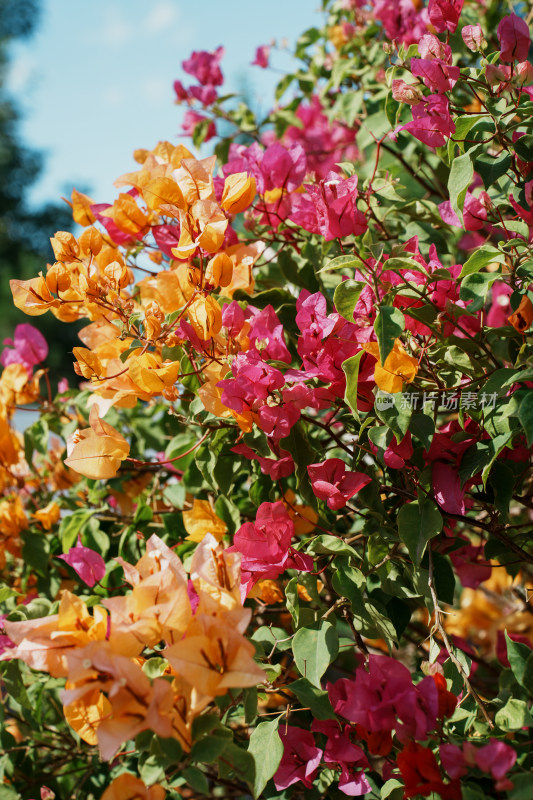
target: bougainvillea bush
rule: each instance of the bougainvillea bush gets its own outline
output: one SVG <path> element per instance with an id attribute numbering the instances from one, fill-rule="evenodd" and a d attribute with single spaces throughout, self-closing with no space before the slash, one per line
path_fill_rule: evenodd
<path id="1" fill-rule="evenodd" d="M 175 798 L 414 798 L 527 800 L 532 797 L 533 579 L 533 113 L 533 70 L 526 4 L 454 0 L 323 0 L 323 27 L 306 30 L 295 45 L 295 70 L 280 80 L 272 112 L 263 120 L 235 96 L 223 95 L 223 50 L 195 52 L 182 64 L 188 81 L 174 83 L 188 146 L 162 141 L 135 152 L 131 172 L 117 179 L 117 199 L 102 204 L 74 190 L 71 200 L 77 235 L 60 231 L 51 238 L 54 260 L 30 281 L 11 280 L 15 305 L 33 317 L 50 312 L 65 323 L 86 320 L 73 355 L 78 381 L 51 386 L 46 369 L 47 343 L 34 324 L 19 324 L 1 352 L 0 405 L 1 676 L 3 698 L 0 767 L 0 798 L 127 800 Z M 276 63 L 276 48 L 265 44 L 254 56 L 257 70 Z"/>

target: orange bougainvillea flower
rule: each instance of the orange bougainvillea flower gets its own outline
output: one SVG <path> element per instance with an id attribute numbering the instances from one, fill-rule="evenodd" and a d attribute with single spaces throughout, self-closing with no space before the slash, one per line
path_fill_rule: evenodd
<path id="1" fill-rule="evenodd" d="M 204 276 L 206 281 L 214 287 L 222 286 L 225 287 L 229 285 L 232 279 L 233 269 L 233 263 L 229 256 L 225 253 L 221 252 L 216 255 L 208 262 Z"/>
<path id="2" fill-rule="evenodd" d="M 166 796 L 166 790 L 159 784 L 154 784 L 149 787 L 139 778 L 130 773 L 123 773 L 116 778 L 112 782 L 101 797 L 101 800 L 163 800 Z"/>
<path id="3" fill-rule="evenodd" d="M 93 224 L 96 218 L 89 208 L 95 203 L 90 197 L 73 189 L 71 196 L 71 204 L 74 221 L 81 226 L 85 227 Z"/>
<path id="4" fill-rule="evenodd" d="M 47 506 L 33 513 L 32 517 L 40 523 L 45 530 L 49 531 L 58 521 L 60 517 L 60 509 L 56 502 L 51 501 Z"/>
<path id="5" fill-rule="evenodd" d="M 231 616 L 225 617 L 196 614 L 182 640 L 165 649 L 162 653 L 172 666 L 203 694 L 214 697 L 224 695 L 229 688 L 243 688 L 265 682 L 265 674 L 253 659 L 255 648 L 246 638 L 236 631 L 231 622 Z"/>
<path id="6" fill-rule="evenodd" d="M 87 379 L 94 377 L 99 377 L 105 374 L 103 367 L 97 354 L 94 352 L 86 348 L 78 347 L 73 347 L 72 352 L 76 359 L 76 363 L 74 365 L 74 369 L 77 375 L 81 376 Z"/>
<path id="7" fill-rule="evenodd" d="M 112 709 L 96 726 L 96 735 L 101 757 L 106 760 L 111 759 L 123 743 L 144 730 L 150 729 L 163 738 L 171 737 L 173 733 L 171 718 L 174 702 L 174 695 L 170 685 L 164 678 L 157 678 L 151 683 L 138 664 L 131 659 L 116 653 L 108 641 L 92 643 L 84 647 L 70 650 L 67 658 L 68 680 L 67 687 L 61 693 L 61 699 L 67 707 L 87 695 L 94 697 L 94 690 L 105 692 Z"/>
<path id="8" fill-rule="evenodd" d="M 66 721 L 70 726 L 84 741 L 93 746 L 97 744 L 97 729 L 103 720 L 108 716 L 111 711 L 111 705 L 106 697 L 98 688 L 95 688 L 77 700 L 64 707 L 64 713 Z"/>
<path id="9" fill-rule="evenodd" d="M 208 340 L 220 332 L 222 325 L 222 312 L 220 306 L 212 296 L 207 296 L 199 295 L 190 305 L 187 310 L 188 318 L 197 335 L 204 340 Z"/>
<path id="10" fill-rule="evenodd" d="M 256 182 L 254 177 L 245 173 L 235 173 L 228 176 L 225 181 L 221 203 L 222 208 L 229 214 L 236 214 L 241 212 L 250 206 L 256 194 Z"/>
<path id="11" fill-rule="evenodd" d="M 236 552 L 229 552 L 222 547 L 211 534 L 207 534 L 196 549 L 192 558 L 190 569 L 192 582 L 199 598 L 198 612 L 219 614 L 228 612 L 235 623 L 234 628 L 242 633 L 246 630 L 250 617 L 250 610 L 242 607 L 240 588 L 241 580 L 241 554 Z"/>
<path id="12" fill-rule="evenodd" d="M 379 346 L 377 342 L 364 343 L 361 347 L 378 361 L 375 367 L 374 379 L 379 389 L 390 394 L 401 392 L 404 383 L 411 383 L 417 375 L 418 369 L 418 364 L 417 359 L 409 355 L 403 347 L 399 339 L 396 339 L 392 350 L 387 357 L 384 364 L 381 363 L 379 352 Z"/>
<path id="13" fill-rule="evenodd" d="M 16 280 L 11 280 L 10 284 L 14 305 L 26 314 L 32 316 L 36 316 L 44 314 L 49 308 L 58 308 L 60 304 L 59 300 L 53 297 L 42 274 L 37 277 L 26 281 Z"/>
<path id="14" fill-rule="evenodd" d="M 21 550 L 21 544 L 19 536 L 20 532 L 27 528 L 28 522 L 20 496 L 17 495 L 11 499 L 7 499 L 0 501 L 0 568 L 4 568 L 6 561 L 6 552 L 10 553 L 14 556 L 20 556 Z M 0 448 L 2 441 L 0 437 Z"/>
<path id="15" fill-rule="evenodd" d="M 85 603 L 65 589 L 62 593 L 58 615 L 15 622 L 5 621 L 4 625 L 8 636 L 15 643 L 16 647 L 6 652 L 5 658 L 18 658 L 34 669 L 47 672 L 54 677 L 67 677 L 68 673 L 65 656 L 74 649 L 81 648 L 91 641 L 103 642 L 106 638 L 108 619 L 106 610 L 100 606 L 93 607 L 94 616 L 90 614 Z"/>
<path id="16" fill-rule="evenodd" d="M 140 209 L 132 195 L 125 193 L 120 193 L 118 198 L 114 201 L 113 205 L 101 212 L 102 216 L 111 218 L 120 231 L 135 236 L 145 233 L 148 229 L 150 221 L 148 216 Z"/>
<path id="17" fill-rule="evenodd" d="M 227 530 L 226 524 L 216 515 L 208 501 L 194 498 L 192 509 L 183 512 L 183 520 L 184 526 L 188 534 L 187 540 L 194 542 L 201 542 L 208 533 L 212 534 L 219 543 Z"/>
<path id="18" fill-rule="evenodd" d="M 180 639 L 188 625 L 192 615 L 190 602 L 187 591 L 187 576 L 177 555 L 157 535 L 152 535 L 148 541 L 145 554 L 134 567 L 120 558 L 116 559 L 123 567 L 126 580 L 133 585 L 133 591 L 126 596 L 107 598 L 103 602 L 110 612 L 112 620 L 109 639 L 116 651 L 129 656 L 137 656 L 146 646 L 153 647 L 163 638 L 170 642 Z"/>
<path id="19" fill-rule="evenodd" d="M 180 369 L 180 362 L 170 362 L 162 363 L 161 359 L 153 353 L 147 353 L 137 357 L 133 357 L 128 360 L 128 375 L 136 386 L 149 395 L 154 395 L 161 394 L 165 388 L 172 386 L 176 382 Z"/>
<path id="20" fill-rule="evenodd" d="M 84 476 L 93 479 L 107 479 L 115 477 L 122 461 L 127 458 L 130 448 L 126 440 L 110 425 L 98 417 L 98 410 L 94 405 L 90 413 L 90 428 L 81 431 L 77 430 L 69 438 L 67 442 L 67 449 L 68 457 L 64 463 L 69 467 Z"/>
<path id="21" fill-rule="evenodd" d="M 180 238 L 177 247 L 172 248 L 172 253 L 176 258 L 185 259 L 193 256 L 199 247 L 209 253 L 214 254 L 221 248 L 224 241 L 225 232 L 228 224 L 228 220 L 221 208 L 213 199 L 197 200 L 190 208 L 188 212 L 180 211 Z"/>
<path id="22" fill-rule="evenodd" d="M 530 327 L 533 322 L 533 303 L 527 295 L 522 296 L 520 304 L 516 310 L 508 319 L 510 323 L 518 332 L 523 333 Z"/>

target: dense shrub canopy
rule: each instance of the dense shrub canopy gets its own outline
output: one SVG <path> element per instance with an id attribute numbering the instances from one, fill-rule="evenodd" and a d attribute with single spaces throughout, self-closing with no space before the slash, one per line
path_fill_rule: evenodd
<path id="1" fill-rule="evenodd" d="M 47 342 L 34 324 L 18 325 L 0 356 L 0 525 L 3 619 L 1 670 L 4 688 L 0 797 L 125 799 L 177 797 L 292 798 L 529 798 L 533 790 L 530 749 L 533 623 L 527 592 L 533 588 L 532 510 L 533 380 L 533 77 L 526 9 L 494 1 L 323 0 L 324 26 L 303 32 L 295 47 L 296 69 L 279 82 L 274 109 L 265 120 L 223 89 L 223 50 L 194 52 L 183 64 L 191 85 L 175 82 L 177 102 L 187 105 L 184 128 L 194 147 L 210 140 L 213 154 L 198 159 L 187 146 L 163 141 L 135 152 L 133 171 L 117 179 L 118 198 L 102 204 L 75 190 L 70 201 L 79 236 L 59 230 L 51 240 L 55 260 L 31 280 L 11 280 L 14 304 L 31 317 L 50 313 L 66 324 L 85 320 L 74 355 L 79 386 L 62 381 L 54 397 L 46 372 Z M 257 69 L 276 61 L 275 48 L 264 45 L 254 56 Z M 12 419 L 26 413 L 33 421 L 18 435 Z"/>

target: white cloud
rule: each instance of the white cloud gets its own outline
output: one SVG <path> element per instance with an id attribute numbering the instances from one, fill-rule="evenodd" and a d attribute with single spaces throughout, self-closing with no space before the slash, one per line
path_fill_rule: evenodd
<path id="1" fill-rule="evenodd" d="M 157 33 L 162 32 L 177 21 L 179 14 L 179 9 L 175 0 L 159 0 L 150 10 L 146 18 L 144 25 L 145 30 L 150 33 Z"/>
<path id="2" fill-rule="evenodd" d="M 129 42 L 133 37 L 135 31 L 126 7 L 121 8 L 117 5 L 110 5 L 106 8 L 104 17 L 102 21 L 99 38 L 100 42 L 115 47 L 121 46 Z"/>

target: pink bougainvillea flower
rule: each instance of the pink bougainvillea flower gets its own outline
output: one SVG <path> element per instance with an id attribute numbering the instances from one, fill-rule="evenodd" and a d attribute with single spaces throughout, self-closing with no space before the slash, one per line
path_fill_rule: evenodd
<path id="1" fill-rule="evenodd" d="M 462 28 L 461 35 L 466 46 L 473 52 L 479 51 L 484 47 L 486 47 L 486 43 L 481 25 L 477 24 L 475 25 L 467 25 Z"/>
<path id="2" fill-rule="evenodd" d="M 270 47 L 267 45 L 263 45 L 256 48 L 255 59 L 250 63 L 264 69 L 268 67 L 269 65 Z"/>
<path id="3" fill-rule="evenodd" d="M 192 136 L 195 130 L 196 126 L 209 119 L 193 110 L 188 110 L 185 115 L 183 120 L 182 129 L 185 135 Z M 216 135 L 216 128 L 215 123 L 211 120 L 209 120 L 203 141 L 207 142 Z"/>
<path id="4" fill-rule="evenodd" d="M 447 30 L 452 33 L 456 30 L 464 2 L 464 0 L 430 0 L 428 7 L 429 20 L 437 32 L 441 33 Z"/>
<path id="5" fill-rule="evenodd" d="M 459 474 L 454 464 L 437 461 L 433 464 L 432 475 L 432 482 L 434 495 L 440 507 L 446 512 L 453 514 L 464 514 L 465 508 L 464 493 Z"/>
<path id="6" fill-rule="evenodd" d="M 458 67 L 449 65 L 440 59 L 436 58 L 430 59 L 412 59 L 411 64 L 411 68 L 412 74 L 420 78 L 427 87 L 433 92 L 444 93 L 452 89 L 460 76 L 460 70 Z"/>
<path id="7" fill-rule="evenodd" d="M 431 147 L 443 146 L 448 138 L 455 132 L 455 124 L 451 118 L 447 96 L 436 94 L 426 96 L 423 101 L 412 107 L 413 120 L 395 129 L 393 137 L 399 132 L 405 130 L 412 134 L 415 138 Z"/>
<path id="8" fill-rule="evenodd" d="M 463 213 L 464 229 L 470 231 L 478 230 L 482 228 L 487 219 L 487 211 L 480 199 L 475 197 L 469 192 L 467 192 L 464 204 Z M 442 219 L 446 223 L 455 227 L 463 227 L 459 219 L 453 210 L 450 201 L 446 201 L 438 205 L 439 212 Z M 484 200 L 488 199 L 485 192 L 480 197 Z"/>
<path id="9" fill-rule="evenodd" d="M 468 772 L 468 767 L 475 767 L 492 776 L 494 780 L 501 781 L 515 764 L 517 756 L 516 751 L 508 744 L 499 740 L 491 739 L 489 743 L 479 748 L 469 742 L 463 742 L 462 748 L 452 744 L 444 744 L 440 746 L 439 751 L 443 768 L 453 779 L 460 778 Z"/>
<path id="10" fill-rule="evenodd" d="M 347 471 L 346 465 L 341 459 L 331 458 L 323 462 L 309 465 L 307 469 L 314 494 L 320 499 L 326 501 L 329 508 L 336 511 L 346 505 L 347 501 L 371 481 L 370 477 L 363 473 Z"/>
<path id="11" fill-rule="evenodd" d="M 387 37 L 391 40 L 398 40 L 406 44 L 417 43 L 422 35 L 426 32 L 429 20 L 426 7 L 419 8 L 422 4 L 417 4 L 410 0 L 374 0 L 374 17 L 382 23 Z"/>
<path id="12" fill-rule="evenodd" d="M 81 544 L 81 536 L 78 536 L 78 542 L 76 546 L 71 548 L 66 554 L 58 556 L 73 568 L 82 580 L 91 588 L 105 576 L 106 568 L 103 558 L 97 553 Z"/>
<path id="13" fill-rule="evenodd" d="M 462 793 L 459 781 L 453 781 L 448 784 L 444 784 L 434 753 L 429 749 L 411 741 L 398 756 L 397 761 L 400 772 L 405 785 L 404 798 L 429 797 L 434 791 L 444 800 L 461 800 Z"/>
<path id="14" fill-rule="evenodd" d="M 246 595 L 258 580 L 268 578 L 273 579 L 277 577 L 288 567 L 310 572 L 313 568 L 313 560 L 310 556 L 298 552 L 291 547 L 291 541 L 294 534 L 294 524 L 283 502 L 279 501 L 273 503 L 265 502 L 258 507 L 255 523 L 248 522 L 243 524 L 235 534 L 233 545 L 225 551 L 242 553 L 241 568 L 241 579 Z"/>
<path id="15" fill-rule="evenodd" d="M 182 62 L 182 67 L 186 73 L 194 77 L 203 86 L 209 85 L 216 86 L 222 85 L 224 79 L 219 65 L 224 55 L 224 48 L 220 45 L 214 52 L 200 51 L 193 51 L 187 60 Z"/>
<path id="16" fill-rule="evenodd" d="M 33 326 L 27 323 L 23 323 L 16 326 L 13 339 L 8 338 L 4 339 L 3 344 L 6 345 L 0 357 L 0 363 L 6 367 L 11 364 L 15 363 L 23 365 L 30 376 L 35 365 L 43 361 L 48 356 L 48 346 L 46 341 L 42 334 Z"/>
<path id="17" fill-rule="evenodd" d="M 478 749 L 475 754 L 475 763 L 481 770 L 492 775 L 495 780 L 501 780 L 509 771 L 513 766 L 517 758 L 517 753 L 510 745 L 498 740 L 491 740 L 488 744 Z"/>
<path id="18" fill-rule="evenodd" d="M 295 783 L 302 781 L 307 788 L 311 788 L 322 757 L 322 750 L 316 747 L 312 733 L 306 730 L 292 726 L 281 726 L 279 732 L 284 748 L 282 760 L 273 779 L 277 790 L 281 791 Z"/>
<path id="19" fill-rule="evenodd" d="M 365 215 L 357 209 L 356 202 L 358 194 L 357 186 L 358 180 L 357 176 L 342 178 L 336 173 L 332 171 L 321 181 L 316 185 L 305 185 L 309 197 L 309 201 L 302 200 L 291 218 L 307 230 L 319 233 L 328 241 L 351 235 L 357 236 L 363 234 L 368 227 Z"/>
<path id="20" fill-rule="evenodd" d="M 371 788 L 362 769 L 369 766 L 367 758 L 362 748 L 352 742 L 349 735 L 350 727 L 342 728 L 337 721 L 330 720 L 324 721 L 314 720 L 312 724 L 313 732 L 324 733 L 327 738 L 323 759 L 326 764 L 337 764 L 341 769 L 341 774 L 339 778 L 339 789 L 348 796 L 360 796 L 370 792 Z"/>
<path id="21" fill-rule="evenodd" d="M 513 13 L 503 18 L 498 25 L 497 33 L 500 46 L 500 61 L 511 63 L 514 61 L 523 62 L 527 60 L 531 40 L 530 35 L 529 28 L 525 20 Z"/>

